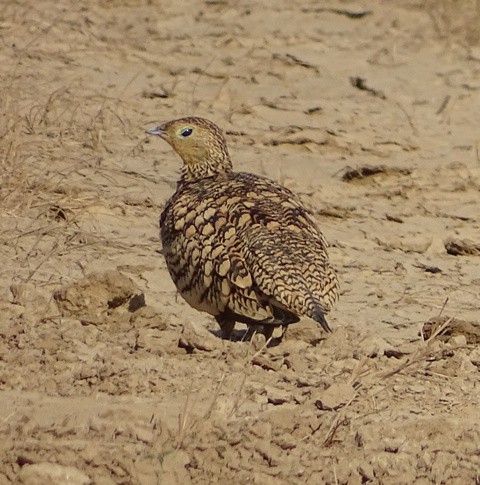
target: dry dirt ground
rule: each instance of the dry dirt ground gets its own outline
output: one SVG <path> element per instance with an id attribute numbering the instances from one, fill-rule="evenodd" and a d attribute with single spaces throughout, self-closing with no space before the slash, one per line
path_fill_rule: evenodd
<path id="1" fill-rule="evenodd" d="M 480 311 L 480 83 L 479 4 L 471 0 L 405 1 L 219 0 L 185 2 L 142 0 L 61 1 L 3 0 L 0 11 L 0 310 L 0 484 L 194 484 L 198 483 L 261 484 L 478 484 L 480 480 Z M 341 300 L 329 320 L 334 332 L 328 335 L 307 319 L 291 327 L 282 344 L 266 349 L 258 336 L 251 342 L 223 341 L 215 335 L 216 323 L 178 298 L 161 257 L 157 218 L 178 177 L 180 161 L 166 144 L 143 134 L 149 124 L 191 114 L 209 117 L 225 129 L 236 168 L 267 175 L 296 190 L 313 209 L 331 245 L 330 256 L 342 282 Z"/>

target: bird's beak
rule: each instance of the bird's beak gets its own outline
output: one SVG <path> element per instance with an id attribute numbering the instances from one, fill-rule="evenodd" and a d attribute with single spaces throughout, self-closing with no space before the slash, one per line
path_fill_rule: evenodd
<path id="1" fill-rule="evenodd" d="M 152 135 L 156 135 L 162 137 L 162 139 L 165 134 L 165 130 L 164 132 L 162 125 L 156 125 L 158 126 L 154 126 L 148 129 L 146 129 L 146 133 Z"/>

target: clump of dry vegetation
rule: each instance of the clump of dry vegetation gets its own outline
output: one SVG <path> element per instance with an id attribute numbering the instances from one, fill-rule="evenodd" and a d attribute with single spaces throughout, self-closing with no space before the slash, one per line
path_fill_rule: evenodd
<path id="1" fill-rule="evenodd" d="M 3 257 L 16 262 L 17 272 L 13 279 L 29 282 L 45 262 L 71 249 L 90 241 L 96 237 L 87 237 L 77 223 L 87 207 L 99 200 L 98 188 L 87 189 L 81 185 L 82 171 L 100 165 L 105 151 L 102 135 L 105 129 L 105 106 L 97 107 L 97 116 L 92 117 L 82 106 L 81 100 L 73 101 L 67 88 L 55 91 L 43 98 L 22 103 L 13 94 L 11 89 L 5 88 L 0 97 L 0 107 L 3 119 L 0 130 L 0 251 Z"/>

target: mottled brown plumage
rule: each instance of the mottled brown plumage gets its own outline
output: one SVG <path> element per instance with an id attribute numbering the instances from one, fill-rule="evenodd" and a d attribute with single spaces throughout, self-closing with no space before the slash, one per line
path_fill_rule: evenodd
<path id="1" fill-rule="evenodd" d="M 338 283 L 335 273 L 328 264 L 327 243 L 317 226 L 312 215 L 290 190 L 266 178 L 248 173 L 234 172 L 222 132 L 216 125 L 206 119 L 190 117 L 171 121 L 148 130 L 150 134 L 158 135 L 170 144 L 183 160 L 182 174 L 175 193 L 167 202 L 160 219 L 161 237 L 164 254 L 169 272 L 179 292 L 192 307 L 215 316 L 222 329 L 224 337 L 229 337 L 236 322 L 264 326 L 267 336 L 275 326 L 293 324 L 303 315 L 318 321 L 326 331 L 330 330 L 324 316 L 338 299 Z"/>

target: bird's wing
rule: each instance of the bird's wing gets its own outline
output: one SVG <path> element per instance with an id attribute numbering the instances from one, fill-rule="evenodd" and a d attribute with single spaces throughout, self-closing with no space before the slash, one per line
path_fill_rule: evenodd
<path id="1" fill-rule="evenodd" d="M 270 303 L 277 301 L 281 306 L 297 314 L 309 316 L 322 323 L 323 314 L 329 311 L 338 297 L 338 283 L 334 271 L 330 268 L 325 246 L 323 240 L 312 236 L 299 230 L 294 230 L 284 227 L 278 227 L 273 229 L 260 225 L 254 225 L 242 234 L 245 247 L 245 258 L 248 268 L 252 275 L 254 284 Z"/>
<path id="2" fill-rule="evenodd" d="M 300 197 L 295 194 L 289 189 L 271 180 L 253 174 L 241 172 L 237 174 L 238 180 L 243 186 L 245 200 L 240 202 L 236 212 L 242 216 L 247 212 L 251 219 L 247 225 L 261 224 L 271 229 L 281 227 L 306 233 L 319 241 L 325 251 L 329 246 L 324 236 L 317 226 L 314 215 L 304 204 Z"/>
<path id="3" fill-rule="evenodd" d="M 217 235 L 220 242 L 213 245 L 207 257 L 211 262 L 213 266 L 213 272 L 218 278 L 219 285 L 227 307 L 236 314 L 251 320 L 262 320 L 268 318 L 270 314 L 266 305 L 262 306 L 255 292 L 253 278 L 245 260 L 237 246 L 239 241 L 236 229 L 233 224 L 227 223 L 219 230 Z"/>

